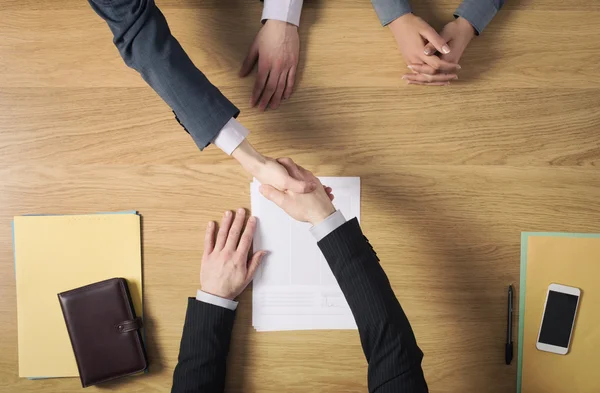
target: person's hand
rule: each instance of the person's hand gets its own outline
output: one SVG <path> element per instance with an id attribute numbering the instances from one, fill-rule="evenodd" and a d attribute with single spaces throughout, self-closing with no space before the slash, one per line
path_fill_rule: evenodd
<path id="1" fill-rule="evenodd" d="M 299 193 L 313 192 L 317 187 L 318 183 L 311 178 L 304 179 L 297 177 L 276 160 L 264 156 L 257 152 L 246 139 L 233 151 L 232 156 L 240 162 L 245 169 L 263 184 L 268 184 L 280 190 L 289 190 Z"/>
<path id="2" fill-rule="evenodd" d="M 277 205 L 293 218 L 299 221 L 308 222 L 315 226 L 324 220 L 332 214 L 336 210 L 332 203 L 334 197 L 331 192 L 331 188 L 323 187 L 318 179 L 312 173 L 298 165 L 288 158 L 283 158 L 278 160 L 287 170 L 293 176 L 307 181 L 318 182 L 319 186 L 312 192 L 302 194 L 291 191 L 281 191 L 269 185 L 264 184 L 260 186 L 260 191 L 262 195 Z"/>
<path id="3" fill-rule="evenodd" d="M 440 58 L 445 61 L 452 63 L 458 63 L 467 46 L 475 36 L 475 31 L 471 24 L 464 18 L 459 17 L 446 25 L 441 32 L 441 37 L 447 42 L 451 49 L 451 52 L 447 54 L 441 53 Z M 441 73 L 427 65 L 421 64 L 409 64 L 409 68 L 414 72 L 405 75 L 402 77 L 412 84 L 433 85 L 448 84 L 452 76 L 458 79 L 455 75 Z M 425 51 L 435 56 L 436 49 L 430 42 L 425 46 Z"/>
<path id="4" fill-rule="evenodd" d="M 232 300 L 244 290 L 252 280 L 255 273 L 266 253 L 265 251 L 257 251 L 249 259 L 249 253 L 256 228 L 256 218 L 250 216 L 244 230 L 245 209 L 239 208 L 234 218 L 231 211 L 226 211 L 222 220 L 216 239 L 215 234 L 216 224 L 212 221 L 208 223 L 204 244 L 204 252 L 200 272 L 200 278 L 201 290 L 207 293 Z"/>
<path id="5" fill-rule="evenodd" d="M 275 20 L 267 20 L 260 30 L 251 46 L 240 71 L 240 76 L 245 77 L 250 73 L 258 60 L 258 72 L 254 86 L 250 103 L 252 107 L 259 103 L 259 109 L 265 111 L 268 105 L 272 110 L 278 108 L 282 99 L 288 99 L 292 94 L 295 81 L 295 76 L 299 58 L 299 38 L 297 26 L 286 22 Z"/>
<path id="6" fill-rule="evenodd" d="M 277 160 L 268 157 L 264 157 L 264 164 L 259 166 L 253 175 L 260 183 L 270 185 L 279 190 L 288 190 L 299 193 L 305 193 L 314 191 L 319 185 L 318 181 L 311 178 L 303 178 L 299 177 L 294 173 L 289 172 L 289 170 Z"/>
<path id="7" fill-rule="evenodd" d="M 456 72 L 461 68 L 457 63 L 442 59 L 437 56 L 431 56 L 436 50 L 444 54 L 448 54 L 452 52 L 444 39 L 428 24 L 422 19 L 410 13 L 398 18 L 389 24 L 390 29 L 395 37 L 397 44 L 404 59 L 409 66 L 413 65 L 426 65 L 429 73 L 431 83 L 440 81 L 447 82 L 448 80 L 456 78 Z M 430 45 L 434 48 L 433 52 L 425 50 Z M 442 78 L 439 74 L 444 75 Z"/>

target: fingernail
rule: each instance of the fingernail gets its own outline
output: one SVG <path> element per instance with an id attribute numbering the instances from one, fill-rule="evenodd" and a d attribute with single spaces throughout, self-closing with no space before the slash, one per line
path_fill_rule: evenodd
<path id="1" fill-rule="evenodd" d="M 409 70 L 414 70 L 412 65 L 408 65 L 407 68 L 411 69 Z"/>
<path id="2" fill-rule="evenodd" d="M 456 68 L 459 70 L 462 68 L 461 66 L 457 64 Z"/>
<path id="3" fill-rule="evenodd" d="M 209 229 L 213 227 L 214 223 L 212 221 L 208 222 L 208 225 L 207 225 Z"/>
<path id="4" fill-rule="evenodd" d="M 404 77 L 403 75 L 401 79 L 406 80 L 407 78 L 405 74 Z"/>
<path id="5" fill-rule="evenodd" d="M 246 212 L 245 211 L 243 208 L 239 208 L 237 211 L 238 214 L 242 214 Z"/>
<path id="6" fill-rule="evenodd" d="M 262 255 L 263 257 L 269 254 L 271 252 L 267 251 L 262 251 Z"/>
<path id="7" fill-rule="evenodd" d="M 424 52 L 426 55 L 430 55 L 432 53 L 430 49 L 429 48 L 425 48 L 424 51 Z"/>
<path id="8" fill-rule="evenodd" d="M 231 214 L 231 211 L 227 210 L 229 211 L 225 211 L 225 216 L 227 217 L 231 216 L 232 212 Z"/>
<path id="9" fill-rule="evenodd" d="M 445 54 L 451 53 L 450 52 L 450 48 L 446 45 L 445 44 L 442 48 L 442 52 Z"/>
<path id="10" fill-rule="evenodd" d="M 256 218 L 253 216 L 251 216 L 248 221 L 249 223 L 253 223 L 256 222 Z"/>
<path id="11" fill-rule="evenodd" d="M 458 80 L 459 79 L 458 76 L 455 76 L 454 80 Z"/>

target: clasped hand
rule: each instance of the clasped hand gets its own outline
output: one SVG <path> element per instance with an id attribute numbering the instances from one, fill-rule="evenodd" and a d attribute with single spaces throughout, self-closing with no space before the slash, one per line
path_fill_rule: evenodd
<path id="1" fill-rule="evenodd" d="M 222 219 L 220 227 L 215 238 L 216 224 L 212 221 L 208 223 L 204 243 L 204 250 L 200 272 L 200 284 L 203 291 L 220 297 L 233 300 L 248 286 L 266 254 L 262 249 L 250 255 L 251 244 L 256 230 L 257 222 L 255 217 L 250 217 L 244 226 L 244 222 L 246 214 L 244 209 L 240 208 L 235 215 L 230 211 L 226 211 Z M 299 193 L 289 190 L 280 190 L 270 185 L 263 184 L 260 188 L 260 192 L 268 199 L 276 204 L 292 217 L 300 221 L 309 222 L 315 225 L 321 222 L 335 211 L 332 201 L 333 197 L 331 188 L 323 186 L 318 179 L 309 171 L 297 165 L 289 157 L 276 160 L 290 175 L 307 184 L 315 184 L 316 188 L 311 192 Z"/>
<path id="2" fill-rule="evenodd" d="M 458 63 L 467 46 L 475 35 L 475 31 L 468 21 L 461 17 L 457 18 L 446 25 L 439 34 L 424 20 L 411 13 L 406 14 L 395 20 L 389 25 L 404 59 L 412 72 L 405 74 L 402 78 L 410 84 L 433 86 L 441 86 L 450 84 L 450 81 L 458 79 L 457 72 L 462 68 Z"/>

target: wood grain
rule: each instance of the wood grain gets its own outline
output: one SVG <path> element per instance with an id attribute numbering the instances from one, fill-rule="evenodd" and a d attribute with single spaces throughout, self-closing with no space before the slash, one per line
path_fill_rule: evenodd
<path id="1" fill-rule="evenodd" d="M 432 392 L 514 392 L 516 367 L 503 365 L 506 285 L 518 281 L 520 231 L 600 232 L 599 184 L 600 146 L 600 96 L 598 27 L 600 8 L 593 0 L 511 1 L 464 55 L 460 82 L 444 89 L 403 86 L 399 78 L 405 69 L 390 33 L 380 26 L 368 0 L 306 1 L 301 30 L 302 53 L 300 82 L 294 96 L 278 110 L 261 113 L 247 107 L 253 79 L 237 79 L 236 72 L 259 25 L 260 4 L 252 0 L 159 1 L 172 29 L 198 66 L 242 109 L 241 121 L 253 131 L 249 139 L 266 155 L 290 156 L 319 175 L 360 176 L 362 181 L 362 223 L 415 330 L 425 356 L 423 367 Z M 147 375 L 116 381 L 104 389 L 132 392 L 164 392 L 170 389 L 188 296 L 197 290 L 203 227 L 226 209 L 249 206 L 249 177 L 213 146 L 200 154 L 187 134 L 176 124 L 168 107 L 119 58 L 107 27 L 83 1 L 43 2 L 0 0 L 0 278 L 0 392 L 69 392 L 81 390 L 78 379 L 30 381 L 17 378 L 16 302 L 10 221 L 14 215 L 33 213 L 73 213 L 133 209 L 142 212 L 147 345 L 152 365 Z M 366 392 L 366 366 L 356 332 L 339 331 L 256 333 L 251 327 L 251 293 L 250 289 L 241 296 L 230 357 L 228 392 Z M 425 1 L 415 6 L 416 13 L 429 16 L 436 26 L 451 18 L 454 0 Z"/>

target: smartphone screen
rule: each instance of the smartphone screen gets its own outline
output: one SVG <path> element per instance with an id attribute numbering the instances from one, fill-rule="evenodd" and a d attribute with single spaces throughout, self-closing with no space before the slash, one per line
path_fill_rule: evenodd
<path id="1" fill-rule="evenodd" d="M 541 343 L 567 348 L 568 346 L 577 306 L 578 302 L 578 296 L 561 292 L 549 291 L 543 320 L 538 341 Z"/>

